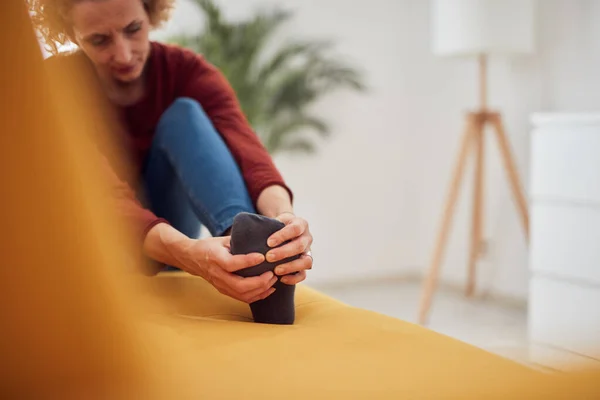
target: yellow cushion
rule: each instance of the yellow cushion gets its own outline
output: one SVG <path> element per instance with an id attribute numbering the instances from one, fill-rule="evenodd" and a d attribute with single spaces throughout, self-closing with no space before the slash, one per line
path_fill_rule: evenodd
<path id="1" fill-rule="evenodd" d="M 210 398 L 299 398 L 366 398 L 374 394 L 379 398 L 441 398 L 456 394 L 477 396 L 501 390 L 506 383 L 517 384 L 543 378 L 542 373 L 420 326 L 376 313 L 352 307 L 302 285 L 298 285 L 296 300 L 297 320 L 291 327 L 253 323 L 248 306 L 222 295 L 203 280 L 180 273 L 167 273 L 152 279 L 152 295 L 165 301 L 166 313 L 172 317 L 155 325 L 164 331 L 164 340 L 176 340 L 181 353 L 190 355 L 188 364 L 202 381 L 203 392 Z"/>

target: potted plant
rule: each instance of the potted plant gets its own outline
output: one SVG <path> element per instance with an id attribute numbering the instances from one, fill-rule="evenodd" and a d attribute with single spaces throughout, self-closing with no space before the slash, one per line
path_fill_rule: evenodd
<path id="1" fill-rule="evenodd" d="M 199 34 L 174 36 L 168 40 L 201 54 L 223 72 L 237 94 L 242 110 L 268 150 L 271 154 L 287 151 L 311 153 L 316 150 L 316 141 L 305 134 L 312 132 L 321 137 L 329 137 L 330 129 L 327 121 L 309 111 L 309 107 L 325 95 L 342 88 L 358 91 L 366 90 L 360 73 L 331 53 L 332 44 L 324 41 L 291 40 L 267 53 L 270 41 L 282 25 L 292 17 L 291 13 L 279 9 L 258 12 L 245 20 L 232 22 L 227 20 L 214 0 L 194 0 L 206 21 L 205 27 Z"/>

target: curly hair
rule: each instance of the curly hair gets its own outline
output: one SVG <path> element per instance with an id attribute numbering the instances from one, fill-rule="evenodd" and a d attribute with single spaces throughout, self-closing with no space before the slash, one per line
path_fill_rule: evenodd
<path id="1" fill-rule="evenodd" d="M 36 29 L 41 36 L 48 51 L 52 54 L 57 54 L 59 46 L 64 45 L 68 42 L 72 36 L 67 17 L 70 8 L 74 3 L 85 0 L 26 0 L 34 28 Z M 152 28 L 158 28 L 170 18 L 170 13 L 174 6 L 175 0 L 142 0 L 147 11 Z"/>

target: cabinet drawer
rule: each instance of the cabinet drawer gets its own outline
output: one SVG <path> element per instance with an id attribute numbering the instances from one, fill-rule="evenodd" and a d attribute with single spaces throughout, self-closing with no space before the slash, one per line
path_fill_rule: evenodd
<path id="1" fill-rule="evenodd" d="M 538 277 L 534 277 L 530 282 L 529 317 L 529 333 L 531 342 L 555 346 L 576 353 L 600 359 L 600 288 L 581 286 L 571 283 Z"/>
<path id="2" fill-rule="evenodd" d="M 533 205 L 531 212 L 530 268 L 534 273 L 539 272 L 575 279 L 596 284 L 600 287 L 600 208 L 579 206 L 572 206 L 539 202 Z"/>
<path id="3" fill-rule="evenodd" d="M 530 173 L 531 183 L 530 193 L 533 199 L 546 198 L 583 202 L 600 203 L 600 180 L 598 176 L 600 169 L 600 123 L 577 124 L 541 123 L 532 132 L 532 142 L 531 169 Z"/>

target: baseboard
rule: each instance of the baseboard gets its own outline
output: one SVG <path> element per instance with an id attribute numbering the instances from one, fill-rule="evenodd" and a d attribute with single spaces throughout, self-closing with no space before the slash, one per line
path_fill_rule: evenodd
<path id="1" fill-rule="evenodd" d="M 488 291 L 480 292 L 475 293 L 472 298 L 479 300 L 483 300 L 501 304 L 508 307 L 519 309 L 527 309 L 527 299 L 520 297 L 513 296 L 502 293 Z M 441 280 L 439 285 L 441 289 L 456 293 L 465 294 L 465 285 L 454 282 L 445 281 Z"/>
<path id="2" fill-rule="evenodd" d="M 374 286 L 383 284 L 404 283 L 414 283 L 421 280 L 420 276 L 417 272 L 409 271 L 401 273 L 389 273 L 371 274 L 368 276 L 353 276 L 335 279 L 336 280 L 326 280 L 314 282 L 307 279 L 307 286 L 319 290 L 332 290 L 351 289 L 360 286 Z"/>
<path id="3" fill-rule="evenodd" d="M 319 282 L 308 282 L 307 285 L 317 290 L 327 291 L 328 290 L 341 290 L 367 286 L 374 286 L 388 284 L 421 284 L 425 278 L 424 274 L 417 272 L 417 268 L 400 273 L 392 273 L 366 276 L 341 278 L 334 281 L 327 280 Z M 483 292 L 476 292 L 471 299 L 482 301 L 490 301 L 508 307 L 524 310 L 527 308 L 527 299 L 489 291 Z M 465 290 L 465 286 L 458 283 L 440 279 L 438 282 L 438 291 L 442 291 L 459 295 L 464 295 Z"/>

